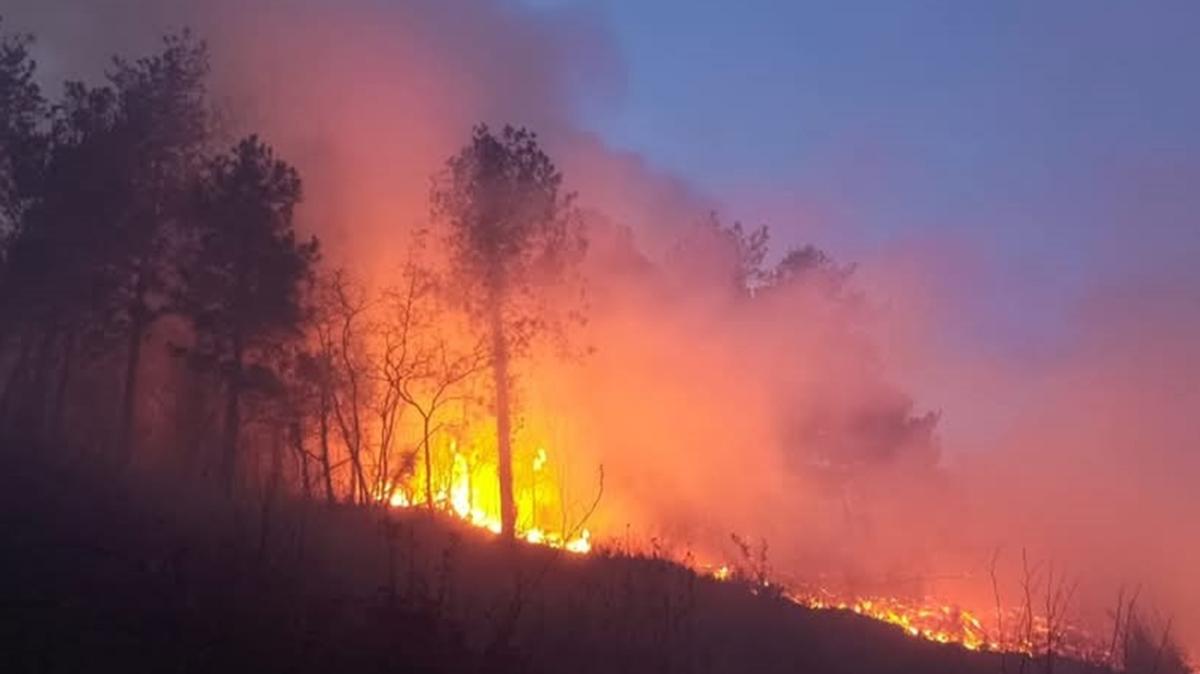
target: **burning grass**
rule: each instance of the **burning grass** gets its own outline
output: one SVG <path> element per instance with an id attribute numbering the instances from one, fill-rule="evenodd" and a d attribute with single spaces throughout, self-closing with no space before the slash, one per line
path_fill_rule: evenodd
<path id="1" fill-rule="evenodd" d="M 735 536 L 734 540 L 742 550 L 745 566 L 699 564 L 689 555 L 678 561 L 692 572 L 719 581 L 741 581 L 756 593 L 766 590 L 790 602 L 812 610 L 848 612 L 897 627 L 907 636 L 943 644 L 955 644 L 967 650 L 1032 656 L 1048 652 L 1063 657 L 1100 664 L 1112 662 L 1113 654 L 1090 633 L 1057 617 L 1035 615 L 1030 606 L 1010 609 L 988 627 L 979 613 L 942 598 L 852 594 L 821 586 L 783 586 L 773 580 L 766 562 L 766 545 L 759 551 Z M 487 465 L 480 464 L 477 454 L 463 451 L 452 438 L 443 449 L 445 468 L 432 474 L 432 503 L 427 502 L 422 489 L 426 477 L 418 471 L 375 496 L 396 510 L 430 510 L 456 519 L 497 537 L 501 532 L 498 486 Z M 517 496 L 519 511 L 526 516 L 518 519 L 516 538 L 528 544 L 585 556 L 593 552 L 592 532 L 584 526 L 589 512 L 573 525 L 568 519 L 562 485 L 558 483 L 550 453 L 541 445 L 531 452 Z"/>
<path id="2" fill-rule="evenodd" d="M 808 609 L 851 613 L 897 627 L 907 636 L 943 644 L 954 644 L 971 651 L 1038 656 L 1049 649 L 1057 656 L 1100 665 L 1110 664 L 1113 655 L 1096 637 L 1081 628 L 1064 622 L 1055 625 L 1052 618 L 1029 614 L 1027 609 L 1016 608 L 1008 610 L 1008 623 L 1019 627 L 1006 632 L 993 626 L 990 631 L 977 613 L 950 602 L 929 597 L 918 599 L 880 595 L 860 596 L 822 588 L 788 588 L 774 584 L 761 569 L 750 574 L 724 563 L 720 566 L 702 565 L 688 557 L 680 561 L 691 572 L 721 582 L 741 582 L 756 594 L 766 592 Z M 500 535 L 499 517 L 474 505 L 467 472 L 457 473 L 460 477 L 435 494 L 434 509 L 493 535 Z M 530 545 L 546 547 L 585 556 L 593 552 L 592 536 L 588 529 L 582 527 L 577 534 L 549 531 L 535 527 L 518 529 L 517 538 Z M 396 509 L 418 509 L 427 507 L 423 501 L 409 501 L 398 491 L 389 502 Z M 547 460 L 543 450 L 539 454 L 542 464 Z M 600 548 L 606 555 L 612 551 Z"/>
<path id="3" fill-rule="evenodd" d="M 442 512 L 496 535 L 501 533 L 499 485 L 476 460 L 476 455 L 460 451 L 458 444 L 453 438 L 448 444 L 449 468 L 433 475 L 438 487 L 432 491 L 432 504 L 419 489 L 425 478 L 416 472 L 406 481 L 390 486 L 376 498 L 396 509 L 424 508 Z M 584 525 L 587 515 L 580 522 L 571 523 L 561 484 L 556 480 L 548 451 L 543 447 L 537 447 L 529 463 L 528 479 L 515 491 L 519 512 L 528 516 L 517 521 L 516 537 L 530 544 L 563 550 L 575 554 L 587 554 L 592 550 L 591 533 Z"/>

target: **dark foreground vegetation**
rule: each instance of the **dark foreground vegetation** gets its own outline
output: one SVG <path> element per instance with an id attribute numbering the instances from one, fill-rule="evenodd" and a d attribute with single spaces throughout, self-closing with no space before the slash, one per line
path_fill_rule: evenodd
<path id="1" fill-rule="evenodd" d="M 990 673 L 1002 671 L 999 657 L 908 638 L 897 629 L 848 613 L 811 611 L 768 596 L 752 594 L 748 585 L 704 579 L 670 561 L 605 553 L 582 556 L 510 542 L 422 512 L 319 505 L 262 494 L 231 500 L 219 492 L 154 475 L 115 472 L 78 458 L 25 450 L 6 453 L 5 470 L 0 472 L 0 555 L 4 567 L 0 576 L 0 670 L 7 672 L 385 672 L 703 672 Z M 1008 657 L 1007 671 L 1046 672 L 1044 663 Z M 1108 671 L 1059 660 L 1052 667 L 1060 673 Z"/>

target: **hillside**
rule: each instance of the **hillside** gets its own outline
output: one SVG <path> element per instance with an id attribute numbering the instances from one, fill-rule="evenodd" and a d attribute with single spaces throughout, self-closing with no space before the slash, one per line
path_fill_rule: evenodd
<path id="1" fill-rule="evenodd" d="M 745 586 L 702 578 L 671 561 L 599 554 L 582 557 L 526 545 L 511 547 L 454 521 L 403 511 L 379 512 L 255 498 L 236 502 L 157 474 L 119 474 L 78 460 L 11 454 L 0 480 L 2 523 L 0 638 L 5 644 L 3 672 L 141 671 L 216 672 L 420 671 L 425 672 L 733 672 L 960 673 L 1001 671 L 1000 657 L 908 638 L 894 628 L 848 613 L 807 610 L 782 600 L 752 594 Z M 1099 671 L 1058 661 L 1052 669 L 1059 672 Z M 1044 663 L 1026 663 L 1025 671 L 1044 671 Z"/>

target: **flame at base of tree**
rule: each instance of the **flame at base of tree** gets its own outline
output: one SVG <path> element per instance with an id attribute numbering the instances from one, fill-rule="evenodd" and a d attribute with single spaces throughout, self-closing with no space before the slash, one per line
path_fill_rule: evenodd
<path id="1" fill-rule="evenodd" d="M 545 447 L 538 447 L 533 454 L 526 476 L 515 488 L 518 515 L 516 537 L 528 543 L 563 550 L 577 555 L 591 552 L 591 532 L 580 523 L 571 523 L 560 480 L 552 474 L 549 455 Z M 449 455 L 448 468 L 439 471 L 435 466 L 432 477 L 432 509 L 455 517 L 475 527 L 499 535 L 501 531 L 499 484 L 495 477 L 494 466 L 479 463 L 478 454 L 460 450 L 457 441 L 452 439 L 446 448 Z M 375 497 L 395 508 L 429 508 L 425 493 L 425 475 L 418 469 L 406 480 L 390 485 Z"/>

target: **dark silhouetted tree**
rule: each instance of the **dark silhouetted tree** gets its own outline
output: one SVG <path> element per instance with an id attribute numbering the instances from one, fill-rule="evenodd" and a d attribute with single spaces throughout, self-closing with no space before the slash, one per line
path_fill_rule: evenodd
<path id="1" fill-rule="evenodd" d="M 44 130 L 47 107 L 35 77 L 35 64 L 30 55 L 29 49 L 32 39 L 25 35 L 0 35 L 0 350 L 9 348 L 11 339 L 26 327 L 31 300 L 35 299 L 28 291 L 27 278 L 34 265 L 15 268 L 10 264 L 12 250 L 16 247 L 27 218 L 27 212 L 41 188 L 40 178 L 47 138 Z M 17 390 L 29 373 L 28 363 L 33 341 L 26 336 L 16 346 L 15 355 L 4 376 L 0 400 L 0 412 L 6 421 Z"/>
<path id="2" fill-rule="evenodd" d="M 414 255 L 405 265 L 401 275 L 402 285 L 387 293 L 390 320 L 385 322 L 381 337 L 382 346 L 377 375 L 384 391 L 392 393 L 384 399 L 394 399 L 416 412 L 420 419 L 421 437 L 419 443 L 424 472 L 424 495 L 426 508 L 431 511 L 435 508 L 432 441 L 440 425 L 440 419 L 446 406 L 462 399 L 461 388 L 465 382 L 488 369 L 491 341 L 484 336 L 468 336 L 469 330 L 459 329 L 447 318 L 452 314 L 444 304 L 446 297 L 439 275 L 418 263 Z M 394 486 L 410 465 L 402 463 L 392 474 L 390 484 Z"/>
<path id="3" fill-rule="evenodd" d="M 127 195 L 118 172 L 109 164 L 118 149 L 113 131 L 117 113 L 116 99 L 109 88 L 92 89 L 69 83 L 63 100 L 55 109 L 47 159 L 34 194 L 23 209 L 6 267 L 5 314 L 20 330 L 23 343 L 17 365 L 27 370 L 24 392 L 26 419 L 36 420 L 41 414 L 29 408 L 43 408 L 54 354 L 58 350 L 62 363 L 59 380 L 65 390 L 71 358 L 81 330 L 87 328 L 90 337 L 104 332 L 94 328 L 105 320 L 105 299 L 113 291 L 110 257 L 115 251 L 111 244 L 112 228 Z"/>
<path id="4" fill-rule="evenodd" d="M 26 35 L 2 35 L 0 39 L 0 261 L 4 260 L 4 252 L 10 239 L 14 234 L 36 189 L 46 141 L 42 128 L 48 107 L 35 77 L 36 65 L 30 55 L 31 37 Z"/>
<path id="5" fill-rule="evenodd" d="M 506 537 L 515 535 L 516 510 L 513 488 L 511 429 L 514 358 L 519 358 L 534 337 L 559 327 L 550 299 L 577 264 L 585 246 L 573 197 L 562 189 L 562 175 L 539 145 L 535 133 L 506 126 L 498 135 L 483 125 L 476 127 L 468 144 L 448 162 L 430 194 L 433 218 L 446 229 L 459 286 L 472 316 L 489 334 L 495 405 L 502 529 Z"/>
<path id="6" fill-rule="evenodd" d="M 292 439 L 297 457 L 299 461 L 303 491 L 307 497 L 314 497 L 319 493 L 329 505 L 336 501 L 332 475 L 333 471 L 329 440 L 329 420 L 331 412 L 329 401 L 329 367 L 318 350 L 297 349 L 288 363 L 287 382 L 287 405 L 289 409 Z M 316 452 L 306 449 L 306 439 L 315 434 L 317 443 Z"/>
<path id="7" fill-rule="evenodd" d="M 179 304 L 191 321 L 195 334 L 190 360 L 221 372 L 225 387 L 220 474 L 226 489 L 231 489 L 235 480 L 243 398 L 247 392 L 265 388 L 276 377 L 274 368 L 281 345 L 299 336 L 304 318 L 303 285 L 310 277 L 319 252 L 316 240 L 299 241 L 293 227 L 293 211 L 301 196 L 301 181 L 295 169 L 275 157 L 271 149 L 254 136 L 239 142 L 228 155 L 219 156 L 210 162 L 199 191 L 194 247 L 182 274 Z"/>
<path id="8" fill-rule="evenodd" d="M 319 283 L 317 308 L 316 335 L 321 361 L 326 367 L 324 380 L 325 420 L 323 450 L 327 455 L 328 421 L 333 420 L 349 455 L 351 471 L 350 500 L 356 503 L 368 503 L 372 497 L 364 459 L 369 449 L 369 431 L 364 412 L 372 401 L 370 370 L 369 335 L 372 329 L 369 313 L 372 302 L 365 287 L 351 279 L 344 270 L 337 269 Z"/>
<path id="9" fill-rule="evenodd" d="M 205 79 L 208 73 L 208 47 L 186 33 L 165 38 L 163 52 L 131 63 L 117 58 L 109 78 L 118 102 L 118 118 L 115 126 L 120 154 L 112 159 L 124 179 L 124 205 L 115 223 L 111 244 L 116 253 L 110 260 L 113 290 L 109 300 L 110 329 L 126 338 L 127 347 L 118 442 L 122 452 L 129 453 L 132 447 L 142 347 L 151 324 L 169 310 L 168 298 L 172 290 L 173 228 L 187 217 L 190 201 L 188 197 L 209 139 L 209 117 L 206 100 Z"/>
<path id="10" fill-rule="evenodd" d="M 14 304 L 23 308 L 23 322 L 37 346 L 32 371 L 43 380 L 48 374 L 53 349 L 58 345 L 60 366 L 59 388 L 64 389 L 74 352 L 81 341 L 100 351 L 124 350 L 116 448 L 125 457 L 132 448 L 142 348 L 151 325 L 168 311 L 180 230 L 191 204 L 189 196 L 208 140 L 208 115 L 204 82 L 208 70 L 207 49 L 186 33 L 166 38 L 161 53 L 132 62 L 115 58 L 104 85 L 96 87 L 68 81 L 62 101 L 54 107 L 45 159 L 37 173 L 37 187 L 28 198 L 18 199 L 22 221 L 12 245 L 6 285 L 19 288 Z M 21 75 L 13 78 L 28 96 L 28 84 Z M 33 175 L 32 168 L 16 174 Z"/>
<path id="11" fill-rule="evenodd" d="M 843 296 L 843 292 L 855 270 L 853 265 L 840 265 L 821 249 L 811 245 L 790 249 L 775 267 L 763 276 L 763 287 L 768 290 L 795 286 L 799 284 L 805 284 L 831 298 Z"/>

